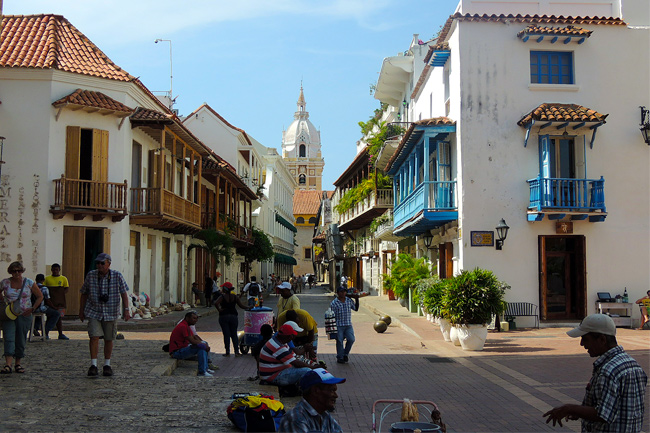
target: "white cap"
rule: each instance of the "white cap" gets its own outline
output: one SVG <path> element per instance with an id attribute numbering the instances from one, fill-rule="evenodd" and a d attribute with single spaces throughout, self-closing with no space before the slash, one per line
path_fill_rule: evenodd
<path id="1" fill-rule="evenodd" d="M 291 284 L 288 282 L 284 282 L 280 284 L 277 286 L 281 289 L 287 289 L 291 290 Z"/>
<path id="2" fill-rule="evenodd" d="M 592 314 L 583 319 L 579 326 L 567 332 L 570 337 L 580 337 L 590 332 L 613 336 L 616 336 L 616 326 L 613 320 L 608 315 L 602 314 Z"/>
<path id="3" fill-rule="evenodd" d="M 297 332 L 301 332 L 305 330 L 299 326 L 295 321 L 288 321 L 283 324 L 288 325 L 289 325 Z"/>

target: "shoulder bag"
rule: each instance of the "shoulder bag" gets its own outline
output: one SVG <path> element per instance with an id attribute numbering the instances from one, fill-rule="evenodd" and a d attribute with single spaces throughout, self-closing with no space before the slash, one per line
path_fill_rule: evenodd
<path id="1" fill-rule="evenodd" d="M 27 281 L 27 278 L 23 278 L 23 286 L 19 295 L 17 299 L 13 302 L 7 303 L 3 296 L 2 300 L 0 302 L 0 321 L 14 320 L 23 313 L 22 306 L 21 308 L 20 302 L 22 295 L 24 292 Z"/>

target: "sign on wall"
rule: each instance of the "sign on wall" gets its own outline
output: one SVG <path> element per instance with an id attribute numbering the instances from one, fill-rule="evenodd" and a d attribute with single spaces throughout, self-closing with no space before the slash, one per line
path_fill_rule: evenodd
<path id="1" fill-rule="evenodd" d="M 494 246 L 494 231 L 471 231 L 471 247 L 475 247 Z"/>
<path id="2" fill-rule="evenodd" d="M 573 222 L 558 222 L 560 221 L 556 222 L 556 234 L 572 234 L 573 232 Z"/>

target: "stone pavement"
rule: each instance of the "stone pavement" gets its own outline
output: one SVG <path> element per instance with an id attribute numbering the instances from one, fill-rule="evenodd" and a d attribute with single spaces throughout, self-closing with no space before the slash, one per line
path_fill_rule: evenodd
<path id="1" fill-rule="evenodd" d="M 408 398 L 435 402 L 439 406 L 450 432 L 551 431 L 579 431 L 579 423 L 571 422 L 563 428 L 547 426 L 540 415 L 553 406 L 581 400 L 593 361 L 579 345 L 579 341 L 565 336 L 566 328 L 525 329 L 506 333 L 490 333 L 484 352 L 466 352 L 444 341 L 434 325 L 383 297 L 362 298 L 362 309 L 352 316 L 357 340 L 352 350 L 349 364 L 336 364 L 334 341 L 325 339 L 323 329 L 318 352 L 333 374 L 348 378 L 339 388 L 336 416 L 346 432 L 367 432 L 372 430 L 371 418 L 372 404 L 375 400 Z M 86 372 L 89 365 L 86 333 L 66 323 L 66 333 L 72 340 L 28 343 L 24 375 L 13 374 L 0 377 L 0 394 L 4 410 L 0 411 L 0 425 L 3 431 L 141 431 L 145 432 L 236 431 L 224 414 L 232 392 L 263 391 L 277 396 L 277 389 L 246 380 L 256 369 L 251 356 L 236 358 L 214 354 L 212 361 L 220 367 L 214 378 L 195 377 L 196 362 L 178 363 L 161 350 L 174 324 L 184 315 L 180 311 L 148 321 L 119 322 L 119 328 L 126 338 L 116 342 L 112 361 L 115 377 L 86 378 Z M 650 332 L 619 329 L 618 341 L 649 371 Z M 376 334 L 371 325 L 382 314 L 389 314 L 394 322 L 384 334 Z M 199 326 L 199 333 L 218 352 L 221 348 L 221 332 L 202 332 Z M 296 403 L 295 399 L 281 399 L 289 409 Z M 215 314 L 215 310 L 198 308 L 200 314 Z M 650 431 L 646 413 L 645 431 Z M 381 431 L 389 431 L 386 422 Z"/>

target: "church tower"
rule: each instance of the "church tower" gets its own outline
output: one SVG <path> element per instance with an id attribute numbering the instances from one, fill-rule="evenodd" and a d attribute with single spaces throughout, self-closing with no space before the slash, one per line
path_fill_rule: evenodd
<path id="1" fill-rule="evenodd" d="M 309 119 L 309 114 L 306 110 L 306 104 L 301 84 L 300 94 L 297 104 L 297 110 L 294 114 L 294 120 L 288 128 L 283 132 L 282 141 L 282 156 L 288 169 L 298 185 L 298 190 L 313 190 L 320 191 L 322 187 L 322 174 L 324 163 L 321 153 L 320 133 Z"/>

